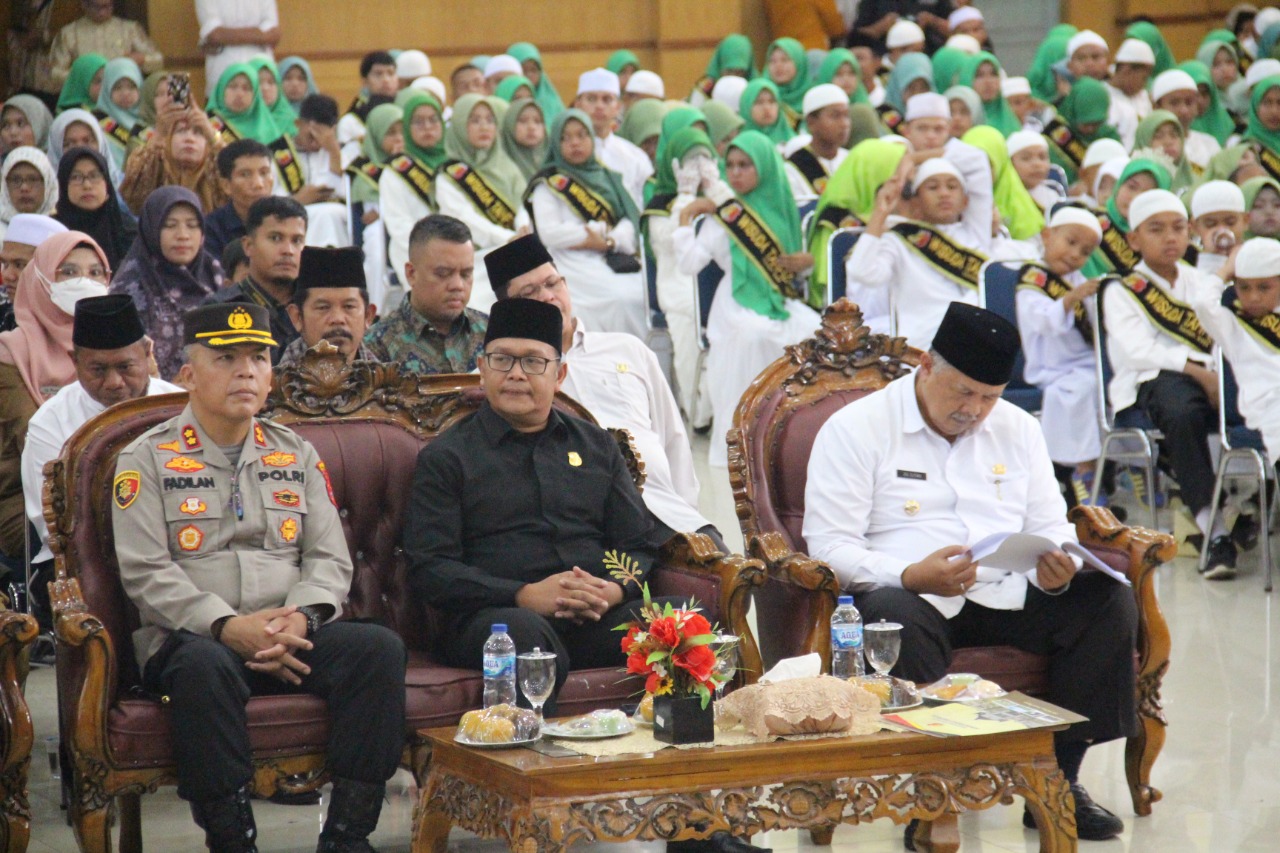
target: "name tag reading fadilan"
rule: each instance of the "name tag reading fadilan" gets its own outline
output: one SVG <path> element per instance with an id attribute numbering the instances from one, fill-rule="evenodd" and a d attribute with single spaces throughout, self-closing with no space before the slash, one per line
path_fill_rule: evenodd
<path id="1" fill-rule="evenodd" d="M 900 478 L 923 481 L 927 479 L 927 474 L 924 472 L 908 471 L 909 470 L 897 469 L 897 477 Z"/>

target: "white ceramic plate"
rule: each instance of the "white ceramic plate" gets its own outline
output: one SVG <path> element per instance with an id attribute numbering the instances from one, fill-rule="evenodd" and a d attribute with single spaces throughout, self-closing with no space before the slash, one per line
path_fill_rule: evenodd
<path id="1" fill-rule="evenodd" d="M 608 732 L 586 732 L 576 731 L 557 723 L 545 723 L 541 731 L 544 736 L 568 740 L 597 740 L 622 736 L 635 731 L 635 723 L 631 720 L 627 720 L 627 726 L 623 730 Z"/>
<path id="2" fill-rule="evenodd" d="M 511 741 L 509 742 L 479 742 L 470 740 L 459 735 L 455 735 L 454 742 L 469 747 L 481 749 L 503 749 L 521 747 L 537 742 L 538 738 Z"/>

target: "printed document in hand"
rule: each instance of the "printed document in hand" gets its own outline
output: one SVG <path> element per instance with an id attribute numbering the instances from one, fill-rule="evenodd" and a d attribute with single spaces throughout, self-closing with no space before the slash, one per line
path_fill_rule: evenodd
<path id="1" fill-rule="evenodd" d="M 1079 558 L 1086 567 L 1098 570 L 1127 586 L 1132 586 L 1128 578 L 1096 557 L 1076 542 L 1056 543 L 1045 537 L 1024 532 L 990 534 L 969 547 L 973 560 L 983 566 L 1015 572 L 1029 573 L 1035 569 L 1039 557 L 1045 552 L 1059 550 Z"/>

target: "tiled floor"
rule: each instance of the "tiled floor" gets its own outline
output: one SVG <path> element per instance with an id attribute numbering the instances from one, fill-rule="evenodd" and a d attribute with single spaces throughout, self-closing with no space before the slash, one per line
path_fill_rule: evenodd
<path id="1" fill-rule="evenodd" d="M 1243 559 L 1241 576 L 1233 582 L 1212 584 L 1199 580 L 1191 560 L 1181 559 L 1160 570 L 1160 599 L 1173 633 L 1172 664 L 1165 681 L 1164 702 L 1169 721 L 1168 738 L 1152 777 L 1165 796 L 1149 818 L 1133 818 L 1124 781 L 1122 743 L 1096 748 L 1087 758 L 1081 778 L 1097 800 L 1125 818 L 1126 830 L 1118 840 L 1081 844 L 1082 851 L 1149 853 L 1274 853 L 1280 849 L 1280 731 L 1272 707 L 1280 704 L 1280 688 L 1271 675 L 1280 645 L 1276 595 L 1263 594 L 1256 552 Z M 34 821 L 32 851 L 69 853 L 77 848 L 59 806 L 57 786 L 44 759 L 42 739 L 57 733 L 52 671 L 33 672 L 27 691 L 38 734 L 30 785 Z M 143 799 L 145 845 L 151 851 L 197 851 L 204 847 L 185 805 L 168 788 Z M 1020 805 L 961 817 L 963 851 L 1038 851 L 1037 835 L 1022 828 Z M 261 851 L 311 852 L 323 817 L 323 807 L 287 807 L 257 803 Z M 374 841 L 380 851 L 407 852 L 414 793 L 410 777 L 402 771 L 392 782 L 390 799 Z M 705 511 L 735 548 L 741 544 L 725 471 L 705 469 L 706 440 L 696 440 Z M 838 829 L 833 843 L 836 852 L 893 853 L 902 850 L 900 828 L 884 823 Z M 781 850 L 812 848 L 806 833 L 787 832 L 758 836 L 755 842 Z M 460 851 L 500 851 L 502 845 L 455 833 L 450 846 Z M 628 845 L 612 849 L 625 853 L 624 847 L 661 851 L 661 845 Z"/>

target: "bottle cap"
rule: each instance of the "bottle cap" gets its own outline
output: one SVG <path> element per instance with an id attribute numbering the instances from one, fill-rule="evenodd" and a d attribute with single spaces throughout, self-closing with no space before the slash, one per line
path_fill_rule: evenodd
<path id="1" fill-rule="evenodd" d="M 853 605 L 853 597 L 850 595 L 843 595 L 838 597 L 838 606 Z"/>
<path id="2" fill-rule="evenodd" d="M 504 623 L 493 623 L 491 626 L 491 633 L 507 633 L 507 625 Z"/>

